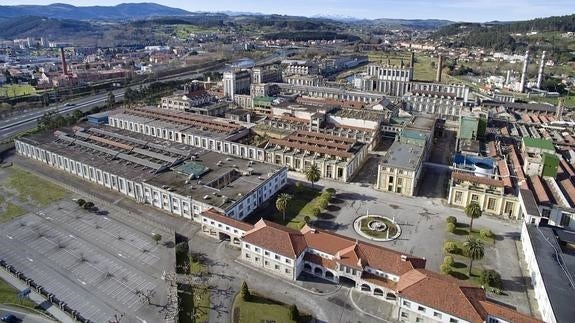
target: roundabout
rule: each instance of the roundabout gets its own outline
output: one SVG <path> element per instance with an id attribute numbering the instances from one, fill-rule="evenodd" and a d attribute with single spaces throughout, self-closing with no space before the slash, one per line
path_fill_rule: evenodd
<path id="1" fill-rule="evenodd" d="M 360 235 L 374 241 L 391 241 L 397 239 L 401 233 L 401 229 L 394 220 L 384 216 L 376 215 L 364 215 L 355 219 L 354 224 L 354 230 Z"/>

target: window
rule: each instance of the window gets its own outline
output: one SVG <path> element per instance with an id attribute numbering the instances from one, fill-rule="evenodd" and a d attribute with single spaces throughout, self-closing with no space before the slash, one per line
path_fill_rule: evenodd
<path id="1" fill-rule="evenodd" d="M 265 251 L 264 254 L 265 256 L 269 256 L 271 254 L 267 251 Z"/>
<path id="2" fill-rule="evenodd" d="M 423 318 L 418 318 L 420 317 L 416 318 L 415 322 L 420 323 L 418 322 L 423 322 Z"/>
<path id="3" fill-rule="evenodd" d="M 454 318 L 450 318 L 450 321 L 448 322 L 453 323 L 458 323 L 458 320 Z"/>
<path id="4" fill-rule="evenodd" d="M 454 202 L 457 203 L 461 203 L 462 201 L 462 197 L 463 193 L 459 191 L 456 191 L 455 194 Z"/>
<path id="5" fill-rule="evenodd" d="M 279 270 L 279 265 L 275 265 L 274 268 L 277 270 Z"/>
<path id="6" fill-rule="evenodd" d="M 249 259 L 250 258 L 250 254 L 246 253 L 245 256 L 246 259 Z"/>
<path id="7" fill-rule="evenodd" d="M 434 317 L 441 319 L 442 318 L 442 314 L 438 312 L 434 312 Z"/>
<path id="8" fill-rule="evenodd" d="M 259 261 L 259 257 L 255 257 L 255 260 L 256 262 Z"/>
<path id="9" fill-rule="evenodd" d="M 401 317 L 404 318 L 408 318 L 409 316 L 410 315 L 406 312 L 401 312 Z"/>
<path id="10" fill-rule="evenodd" d="M 250 245 L 249 244 L 245 244 L 246 249 L 250 249 Z"/>
<path id="11" fill-rule="evenodd" d="M 471 197 L 471 201 L 476 202 L 479 200 L 479 196 L 475 194 L 472 194 Z"/>
<path id="12" fill-rule="evenodd" d="M 418 311 L 423 312 L 425 312 L 426 308 L 425 310 L 425 307 L 421 306 L 418 306 Z"/>
<path id="13" fill-rule="evenodd" d="M 410 307 L 411 305 L 412 304 L 408 301 L 404 300 L 403 302 L 403 306 L 405 306 Z"/>
<path id="14" fill-rule="evenodd" d="M 510 216 L 513 211 L 514 207 L 514 203 L 512 202 L 507 201 L 505 204 L 504 212 Z"/>
<path id="15" fill-rule="evenodd" d="M 269 265 L 269 262 L 268 261 L 264 261 L 264 265 L 267 266 Z"/>
<path id="16" fill-rule="evenodd" d="M 491 210 L 495 210 L 496 202 L 495 198 L 489 198 L 488 201 L 487 205 L 487 209 Z"/>
<path id="17" fill-rule="evenodd" d="M 285 261 L 287 264 L 291 264 L 291 260 L 289 259 L 285 259 Z"/>
<path id="18" fill-rule="evenodd" d="M 255 246 L 255 250 L 254 248 L 255 252 L 259 252 L 260 250 L 260 248 L 256 247 Z"/>
<path id="19" fill-rule="evenodd" d="M 278 260 L 280 260 L 280 256 L 279 255 L 275 255 L 275 259 Z"/>
<path id="20" fill-rule="evenodd" d="M 286 274 L 290 274 L 291 272 L 291 270 L 286 268 L 285 271 Z"/>
<path id="21" fill-rule="evenodd" d="M 564 227 L 568 227 L 570 223 L 570 216 L 568 214 L 562 213 L 560 222 L 560 226 Z"/>

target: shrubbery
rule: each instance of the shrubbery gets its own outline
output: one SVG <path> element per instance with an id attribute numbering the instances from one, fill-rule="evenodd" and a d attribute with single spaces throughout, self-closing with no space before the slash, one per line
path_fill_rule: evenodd
<path id="1" fill-rule="evenodd" d="M 456 243 L 452 241 L 447 241 L 446 243 L 445 241 L 443 248 L 445 253 L 450 253 L 454 254 L 459 252 L 459 249 Z"/>
<path id="2" fill-rule="evenodd" d="M 447 216 L 446 222 L 448 223 L 457 224 L 457 218 L 453 216 L 449 216 L 448 218 Z"/>
<path id="3" fill-rule="evenodd" d="M 452 271 L 452 267 L 447 264 L 443 263 L 440 267 L 440 272 L 443 274 L 449 275 Z"/>
<path id="4" fill-rule="evenodd" d="M 444 259 L 443 264 L 446 264 L 450 266 L 453 266 L 454 262 L 454 260 L 452 256 L 445 256 Z"/>
<path id="5" fill-rule="evenodd" d="M 501 289 L 502 287 L 502 282 L 500 274 L 497 271 L 493 270 L 483 270 L 480 275 L 479 280 L 482 285 L 491 287 L 497 289 Z"/>
<path id="6" fill-rule="evenodd" d="M 492 238 L 493 236 L 493 234 L 491 230 L 487 229 L 481 229 L 480 232 L 480 237 L 485 238 Z"/>
<path id="7" fill-rule="evenodd" d="M 456 227 L 454 223 L 447 223 L 446 228 L 447 231 L 451 233 L 453 233 L 455 231 Z"/>

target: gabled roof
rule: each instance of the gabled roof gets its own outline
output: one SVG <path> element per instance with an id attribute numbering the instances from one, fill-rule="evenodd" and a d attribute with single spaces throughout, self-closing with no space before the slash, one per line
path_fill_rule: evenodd
<path id="1" fill-rule="evenodd" d="M 248 223 L 233 219 L 218 212 L 213 209 L 208 209 L 210 210 L 203 211 L 201 215 L 207 218 L 212 219 L 219 222 L 241 230 L 246 231 L 253 229 L 254 226 Z"/>
<path id="2" fill-rule="evenodd" d="M 481 300 L 486 300 L 485 293 L 481 288 L 463 285 L 453 278 L 423 269 L 415 269 L 403 275 L 397 285 L 397 292 L 402 297 L 419 303 L 471 322 L 483 322 L 483 318 L 475 308 L 469 298 L 478 298 Z"/>
<path id="3" fill-rule="evenodd" d="M 399 276 L 415 268 L 425 268 L 425 259 L 403 254 L 399 252 L 379 246 L 375 245 L 330 232 L 311 228 L 306 225 L 301 231 L 304 235 L 305 240 L 308 247 L 331 255 L 335 257 L 335 261 L 347 266 L 358 268 L 362 268 L 366 266 Z"/>
<path id="4" fill-rule="evenodd" d="M 486 321 L 488 316 L 493 316 L 514 323 L 539 323 L 541 321 L 495 303 L 487 298 L 485 291 L 482 288 L 465 284 L 451 277 L 423 269 L 414 269 L 400 277 L 396 290 L 401 297 L 422 304 L 464 320 L 476 323 L 482 323 Z"/>
<path id="5" fill-rule="evenodd" d="M 262 219 L 255 224 L 253 229 L 247 232 L 243 238 L 243 241 L 257 246 L 289 258 L 294 259 L 298 257 L 306 248 L 306 243 L 302 233 L 296 230 Z"/>

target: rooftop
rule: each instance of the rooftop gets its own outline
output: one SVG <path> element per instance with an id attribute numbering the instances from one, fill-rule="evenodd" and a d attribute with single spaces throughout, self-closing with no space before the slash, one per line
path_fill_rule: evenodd
<path id="1" fill-rule="evenodd" d="M 535 148 L 555 151 L 555 148 L 552 142 L 548 140 L 528 137 L 523 137 L 522 139 L 524 145 L 531 148 Z"/>
<path id="2" fill-rule="evenodd" d="M 415 117 L 414 118 L 414 119 L 406 125 L 406 129 L 415 129 L 423 131 L 430 131 L 430 132 L 434 130 L 436 119 L 435 117 L 429 116 L 420 115 Z"/>
<path id="3" fill-rule="evenodd" d="M 564 246 L 559 241 L 569 242 L 573 247 L 575 233 L 559 228 L 527 225 L 527 230 L 545 287 L 557 322 L 570 322 L 575 316 L 575 308 L 572 303 L 575 298 L 575 249 Z"/>
<path id="4" fill-rule="evenodd" d="M 423 157 L 423 147 L 411 144 L 406 144 L 395 141 L 388 150 L 385 155 L 381 163 L 381 165 L 389 167 L 393 167 L 412 171 L 416 170 L 420 162 Z"/>
<path id="5" fill-rule="evenodd" d="M 352 158 L 364 145 L 353 139 L 334 135 L 299 130 L 292 133 L 282 139 L 270 139 L 268 145 L 277 145 L 281 147 L 291 148 L 296 150 L 307 151 L 322 154 L 336 156 L 346 158 Z"/>

